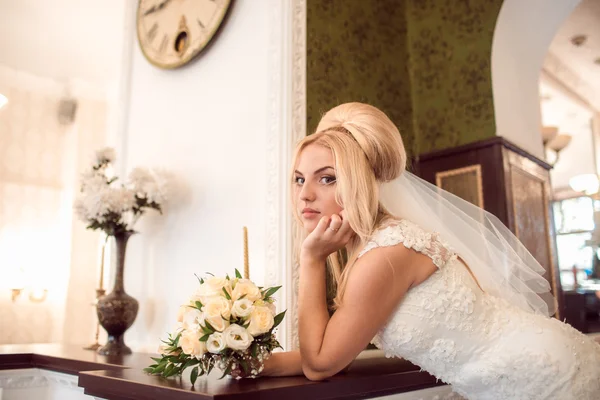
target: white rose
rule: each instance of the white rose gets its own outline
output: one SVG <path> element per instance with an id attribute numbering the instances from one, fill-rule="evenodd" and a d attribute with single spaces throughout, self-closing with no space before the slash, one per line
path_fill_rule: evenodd
<path id="1" fill-rule="evenodd" d="M 244 318 L 249 316 L 253 308 L 253 302 L 246 298 L 234 301 L 231 313 L 235 318 Z"/>
<path id="2" fill-rule="evenodd" d="M 186 312 L 190 309 L 189 307 L 185 305 L 181 305 L 178 310 L 177 318 L 177 322 L 183 322 L 183 319 Z"/>
<path id="3" fill-rule="evenodd" d="M 193 330 L 197 331 L 200 330 L 200 325 L 204 325 L 205 318 L 203 313 L 197 309 L 191 307 L 187 307 L 187 311 L 184 312 L 182 324 L 185 330 Z"/>
<path id="4" fill-rule="evenodd" d="M 206 317 L 205 319 L 215 330 L 219 332 L 223 332 L 230 324 L 229 320 L 225 320 L 219 315 L 212 317 Z"/>
<path id="5" fill-rule="evenodd" d="M 274 303 L 267 303 L 267 309 L 268 307 L 271 312 L 272 312 L 273 316 L 275 316 L 277 314 L 276 309 L 276 307 Z"/>
<path id="6" fill-rule="evenodd" d="M 250 345 L 254 339 L 247 331 L 246 329 L 241 326 L 236 324 L 232 324 L 223 332 L 223 336 L 225 340 L 225 344 L 231 349 L 236 350 L 246 350 Z"/>
<path id="7" fill-rule="evenodd" d="M 262 306 L 257 307 L 255 306 L 250 316 L 250 324 L 248 327 L 248 332 L 253 336 L 257 336 L 263 334 L 267 332 L 273 327 L 274 323 L 274 317 L 272 312 L 268 307 Z"/>
<path id="8" fill-rule="evenodd" d="M 229 293 L 231 293 L 231 281 L 224 278 L 214 277 L 210 277 L 203 282 L 200 286 L 196 292 L 196 294 L 192 300 L 193 301 L 199 300 L 203 305 L 210 297 L 219 296 L 224 296 L 223 287 Z"/>
<path id="9" fill-rule="evenodd" d="M 248 299 L 253 302 L 262 298 L 260 290 L 254 283 L 247 279 L 239 279 L 235 285 L 235 287 L 232 292 L 232 296 L 231 296 L 234 301 L 239 299 L 245 295 L 244 299 Z"/>
<path id="10" fill-rule="evenodd" d="M 184 327 L 182 322 L 177 322 L 172 330 L 173 334 L 175 334 L 175 335 L 184 331 Z"/>
<path id="11" fill-rule="evenodd" d="M 266 302 L 262 300 L 259 300 L 254 303 L 255 308 L 256 307 L 266 307 L 270 309 L 274 316 L 276 315 L 276 308 L 275 304 L 270 302 Z"/>
<path id="12" fill-rule="evenodd" d="M 203 311 L 206 322 L 207 321 L 218 331 L 222 332 L 229 324 L 229 319 L 231 315 L 231 302 L 225 298 L 216 296 L 214 297 L 208 298 L 206 304 L 203 305 Z"/>
<path id="13" fill-rule="evenodd" d="M 192 330 L 188 331 L 184 331 L 179 341 L 179 344 L 185 354 L 198 358 L 203 355 L 206 351 L 206 344 L 200 341 L 200 332 Z"/>
<path id="14" fill-rule="evenodd" d="M 212 334 L 211 334 L 208 339 L 206 343 L 206 347 L 209 352 L 215 354 L 217 354 L 224 349 L 225 349 L 226 345 L 225 340 L 221 332 L 216 332 Z"/>

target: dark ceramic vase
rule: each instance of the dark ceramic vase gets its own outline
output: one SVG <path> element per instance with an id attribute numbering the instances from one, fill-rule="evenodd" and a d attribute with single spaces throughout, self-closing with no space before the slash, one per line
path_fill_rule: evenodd
<path id="1" fill-rule="evenodd" d="M 131 354 L 131 349 L 125 345 L 124 338 L 124 334 L 127 329 L 131 327 L 137 316 L 139 305 L 137 300 L 127 294 L 124 289 L 124 266 L 127 242 L 134 232 L 123 232 L 114 235 L 116 246 L 116 269 L 115 280 L 112 291 L 98 300 L 97 309 L 97 313 L 100 325 L 105 329 L 108 334 L 108 340 L 106 344 L 98 349 L 98 354 L 105 355 L 120 355 Z"/>

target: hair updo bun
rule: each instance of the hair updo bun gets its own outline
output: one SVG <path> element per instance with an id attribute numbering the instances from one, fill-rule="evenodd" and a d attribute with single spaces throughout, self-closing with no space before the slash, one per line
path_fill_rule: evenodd
<path id="1" fill-rule="evenodd" d="M 322 132 L 332 130 L 340 131 L 342 128 L 351 134 L 365 154 L 372 168 L 376 179 L 381 182 L 390 181 L 400 176 L 406 170 L 406 153 L 399 130 L 384 112 L 373 106 L 356 102 L 340 104 L 328 111 L 322 118 L 317 128 L 317 132 Z"/>

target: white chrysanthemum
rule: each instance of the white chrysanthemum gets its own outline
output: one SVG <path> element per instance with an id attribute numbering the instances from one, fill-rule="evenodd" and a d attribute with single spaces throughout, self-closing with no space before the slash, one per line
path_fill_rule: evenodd
<path id="1" fill-rule="evenodd" d="M 115 148 L 108 147 L 104 148 L 103 148 L 96 151 L 96 160 L 97 164 L 110 163 L 114 161 L 116 157 L 116 153 L 114 149 Z"/>
<path id="2" fill-rule="evenodd" d="M 131 211 L 135 203 L 134 192 L 125 188 L 117 188 L 108 186 L 104 186 L 93 192 L 89 191 L 84 192 L 82 197 L 76 203 L 76 210 L 82 217 L 84 214 L 87 220 L 96 220 L 102 223 L 107 214 L 112 213 L 121 214 L 125 212 Z"/>
<path id="3" fill-rule="evenodd" d="M 102 189 L 108 185 L 106 177 L 104 175 L 100 174 L 96 171 L 91 170 L 86 172 L 82 174 L 81 179 L 81 187 L 84 192 L 95 192 Z"/>
<path id="4" fill-rule="evenodd" d="M 139 198 L 145 198 L 150 203 L 155 203 L 161 205 L 165 203 L 167 199 L 167 180 L 165 175 L 145 168 L 137 167 L 132 170 L 129 176 L 129 183 L 136 194 Z"/>

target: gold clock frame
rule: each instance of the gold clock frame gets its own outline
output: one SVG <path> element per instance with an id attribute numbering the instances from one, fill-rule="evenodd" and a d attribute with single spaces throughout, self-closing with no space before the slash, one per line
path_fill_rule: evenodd
<path id="1" fill-rule="evenodd" d="M 145 59 L 151 64 L 156 67 L 167 70 L 172 70 L 185 66 L 204 52 L 214 40 L 222 26 L 224 26 L 229 15 L 235 0 L 223 0 L 225 3 L 222 13 L 219 17 L 218 23 L 214 25 L 214 28 L 208 33 L 208 37 L 203 46 L 199 47 L 195 52 L 191 53 L 188 56 L 181 58 L 176 64 L 156 62 L 147 52 L 142 44 L 142 39 L 140 35 L 139 20 L 139 16 L 141 9 L 142 0 L 138 0 L 138 3 L 136 11 L 136 36 L 138 44 Z"/>

